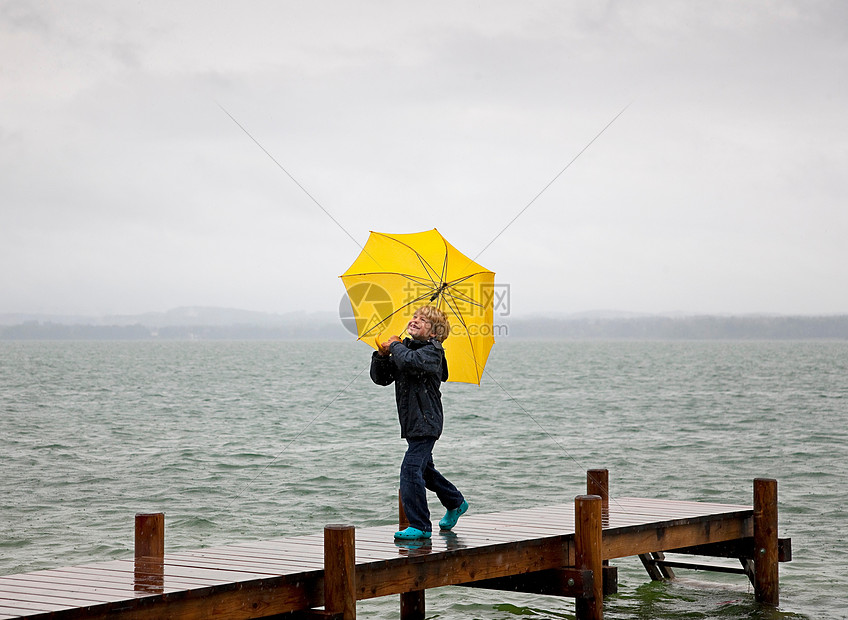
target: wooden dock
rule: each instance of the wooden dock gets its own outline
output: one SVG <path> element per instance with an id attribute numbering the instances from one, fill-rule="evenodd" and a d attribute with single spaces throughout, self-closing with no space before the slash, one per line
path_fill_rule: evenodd
<path id="1" fill-rule="evenodd" d="M 753 506 L 632 498 L 609 498 L 607 470 L 589 470 L 586 495 L 576 497 L 573 505 L 560 505 L 496 513 L 464 515 L 453 532 L 435 532 L 427 542 L 402 543 L 392 540 L 397 525 L 364 528 L 330 525 L 318 534 L 164 554 L 164 515 L 136 515 L 136 558 L 0 577 L 0 620 L 21 617 L 44 619 L 109 618 L 136 619 L 167 618 L 185 620 L 212 618 L 241 619 L 266 617 L 354 619 L 357 600 L 400 594 L 400 619 L 423 619 L 426 589 L 450 585 L 537 593 L 574 598 L 579 619 L 602 619 L 604 595 L 616 592 L 616 571 L 608 561 L 627 556 L 640 556 L 652 579 L 673 578 L 675 568 L 713 569 L 747 575 L 754 585 L 756 599 L 767 605 L 778 605 L 778 562 L 791 560 L 790 539 L 778 540 L 776 480 L 755 479 Z M 668 552 L 739 559 L 737 568 L 667 560 Z"/>

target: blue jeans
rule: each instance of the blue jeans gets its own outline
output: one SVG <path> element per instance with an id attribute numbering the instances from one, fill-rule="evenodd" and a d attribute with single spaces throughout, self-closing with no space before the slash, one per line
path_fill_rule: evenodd
<path id="1" fill-rule="evenodd" d="M 435 437 L 425 437 L 421 438 L 407 438 L 408 448 L 401 465 L 400 476 L 400 496 L 409 525 L 426 532 L 432 530 L 426 494 L 427 489 L 435 492 L 442 505 L 449 509 L 458 508 L 464 500 L 463 496 L 456 487 L 435 469 L 432 457 L 432 451 L 436 441 Z"/>

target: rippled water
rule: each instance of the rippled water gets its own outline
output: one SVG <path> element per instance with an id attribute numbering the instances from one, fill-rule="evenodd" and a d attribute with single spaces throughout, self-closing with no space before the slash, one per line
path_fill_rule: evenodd
<path id="1" fill-rule="evenodd" d="M 367 376 L 370 349 L 359 343 L 294 343 L 0 342 L 0 452 L 3 458 L 0 509 L 0 574 L 131 556 L 135 512 L 165 511 L 168 551 L 318 531 L 327 523 L 345 522 L 361 527 L 396 522 L 397 469 L 405 446 L 399 438 L 392 389 L 376 387 Z M 570 501 L 585 490 L 585 469 L 609 467 L 613 494 L 750 504 L 753 477 L 779 479 L 780 535 L 792 537 L 794 561 L 781 565 L 781 610 L 757 607 L 747 581 L 740 576 L 680 572 L 681 580 L 651 584 L 638 559 L 619 560 L 619 593 L 605 601 L 606 618 L 848 618 L 846 499 L 848 464 L 848 342 L 503 342 L 495 345 L 483 386 L 445 385 L 446 431 L 436 448 L 436 463 L 463 491 L 477 513 Z M 452 619 L 573 618 L 573 600 L 445 587 L 427 593 L 428 618 Z M 397 618 L 398 601 L 393 597 L 358 604 L 362 618 Z"/>

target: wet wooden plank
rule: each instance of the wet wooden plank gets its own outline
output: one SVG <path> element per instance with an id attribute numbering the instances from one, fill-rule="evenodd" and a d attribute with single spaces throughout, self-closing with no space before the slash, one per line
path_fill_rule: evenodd
<path id="1" fill-rule="evenodd" d="M 99 563 L 66 567 L 55 569 L 51 569 L 32 574 L 45 574 L 50 575 L 58 573 L 64 573 L 77 574 L 81 576 L 100 576 L 105 577 L 112 576 L 117 580 L 130 580 L 130 584 L 137 574 L 139 576 L 155 574 L 149 570 L 143 570 L 137 571 L 136 566 L 133 560 L 117 560 L 106 563 Z M 220 581 L 220 575 L 215 575 L 209 581 L 213 583 Z M 198 575 L 192 578 L 204 579 Z"/>
<path id="2" fill-rule="evenodd" d="M 171 579 L 182 580 L 196 580 L 201 586 L 219 585 L 225 583 L 235 583 L 263 578 L 269 576 L 265 574 L 237 571 L 208 569 L 203 567 L 186 567 L 178 565 L 171 565 L 164 563 L 162 577 L 166 582 Z M 111 573 L 122 577 L 127 576 L 135 580 L 134 564 L 132 560 L 118 561 L 119 564 L 113 568 L 100 568 L 107 574 Z M 85 566 L 80 567 L 69 567 L 64 570 L 69 572 L 90 573 Z"/>
<path id="3" fill-rule="evenodd" d="M 154 577 L 159 575 L 151 575 L 137 574 L 132 571 L 125 571 L 102 569 L 92 566 L 80 566 L 26 574 L 41 576 L 48 580 L 62 580 L 71 583 L 80 583 L 103 584 L 109 587 L 129 590 L 133 590 L 139 579 L 143 580 L 147 577 Z M 176 589 L 208 586 L 219 583 L 221 579 L 185 578 L 167 577 L 165 588 L 172 587 Z"/>
<path id="4" fill-rule="evenodd" d="M 7 591 L 7 583 L 29 584 L 33 587 L 38 587 L 46 590 L 100 593 L 100 592 L 124 598 L 132 598 L 153 593 L 174 592 L 208 585 L 195 582 L 163 583 L 158 585 L 154 590 L 149 587 L 141 587 L 152 585 L 149 581 L 140 582 L 123 578 L 112 574 L 99 575 L 95 574 L 85 575 L 58 572 L 50 575 L 38 574 L 29 574 L 10 576 L 10 582 L 0 584 L 0 591 Z M 11 581 L 12 577 L 17 581 Z"/>
<path id="5" fill-rule="evenodd" d="M 4 596 L 8 593 L 41 593 L 45 595 L 66 596 L 100 602 L 105 602 L 113 600 L 120 600 L 133 596 L 134 592 L 132 588 L 118 588 L 105 585 L 94 585 L 71 580 L 50 580 L 44 577 L 30 577 L 22 574 L 19 578 L 10 579 L 3 583 L 2 590 Z"/>
<path id="6" fill-rule="evenodd" d="M 19 615 L 30 615 L 37 613 L 54 612 L 73 609 L 77 607 L 76 605 L 65 605 L 57 603 L 34 602 L 23 600 L 17 600 L 13 598 L 8 598 L 5 593 L 0 596 L 0 606 L 12 613 L 16 613 Z"/>
<path id="7" fill-rule="evenodd" d="M 23 610 L 17 607 L 5 607 L 0 600 L 0 618 L 19 618 L 38 615 L 43 612 L 28 610 Z"/>
<path id="8" fill-rule="evenodd" d="M 32 592 L 30 593 L 40 592 L 46 595 L 61 596 L 69 595 L 76 598 L 94 601 L 118 600 L 132 596 L 132 589 L 118 589 L 100 585 L 88 584 L 65 580 L 51 580 L 43 576 L 17 575 L 0 584 L 0 599 L 10 597 L 13 593 Z"/>
<path id="9" fill-rule="evenodd" d="M 81 592 L 77 589 L 70 589 L 60 590 L 43 588 L 39 584 L 29 585 L 33 582 L 25 582 L 18 585 L 5 585 L 3 592 L 4 600 L 10 600 L 49 604 L 57 604 L 77 607 L 117 601 L 126 598 L 126 593 L 112 594 L 102 592 Z"/>
<path id="10" fill-rule="evenodd" d="M 311 569 L 323 569 L 323 559 L 315 557 L 300 557 L 292 555 L 284 559 L 252 558 L 243 555 L 229 556 L 223 554 L 211 556 L 204 554 L 182 554 L 178 556 L 167 556 L 166 560 L 169 565 L 193 566 L 214 569 L 229 569 L 255 573 L 265 573 L 271 575 L 284 575 Z"/>

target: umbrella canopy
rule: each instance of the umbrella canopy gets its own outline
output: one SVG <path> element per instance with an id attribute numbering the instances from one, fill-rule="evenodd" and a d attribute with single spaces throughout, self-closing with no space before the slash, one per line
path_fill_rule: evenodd
<path id="1" fill-rule="evenodd" d="M 359 338 L 376 349 L 378 343 L 393 335 L 402 335 L 416 309 L 425 305 L 436 306 L 447 315 L 451 328 L 444 346 L 449 369 L 449 381 L 479 384 L 493 341 L 493 307 L 494 273 L 482 267 L 449 244 L 437 229 L 418 233 L 402 234 L 371 233 L 360 255 L 341 277 L 350 299 Z"/>

